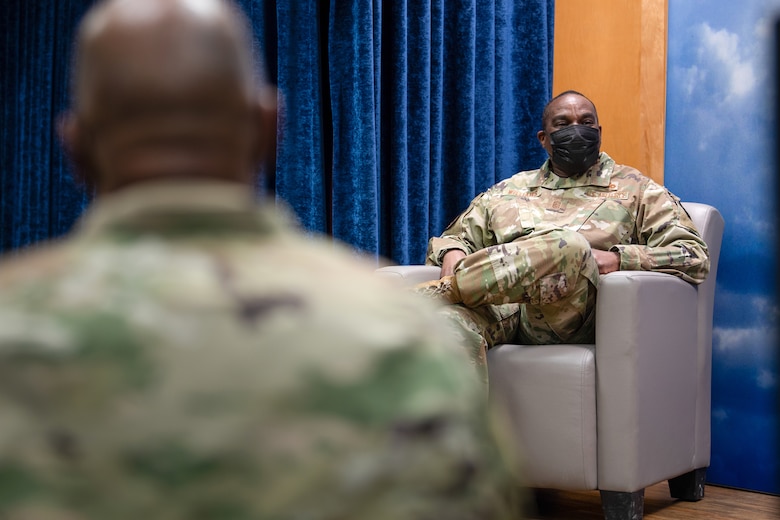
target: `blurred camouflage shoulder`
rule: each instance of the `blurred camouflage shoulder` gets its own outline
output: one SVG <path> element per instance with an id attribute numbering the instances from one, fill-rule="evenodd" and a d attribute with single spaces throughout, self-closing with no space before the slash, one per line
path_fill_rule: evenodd
<path id="1" fill-rule="evenodd" d="M 187 233 L 164 239 L 151 233 L 128 240 L 109 235 L 73 239 L 21 253 L 0 266 L 0 462 L 0 513 L 7 518 L 187 518 L 387 518 L 480 518 L 503 514 L 496 490 L 505 478 L 488 430 L 480 387 L 470 384 L 471 371 L 426 302 L 372 275 L 372 267 L 338 244 L 272 226 L 257 233 Z"/>

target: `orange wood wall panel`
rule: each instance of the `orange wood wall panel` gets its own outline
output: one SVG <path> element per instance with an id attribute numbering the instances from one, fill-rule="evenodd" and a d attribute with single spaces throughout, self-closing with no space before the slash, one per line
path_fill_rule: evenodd
<path id="1" fill-rule="evenodd" d="M 570 89 L 577 90 L 591 98 L 597 107 L 603 131 L 602 149 L 611 155 L 617 162 L 635 167 L 658 182 L 663 183 L 665 119 L 666 73 L 667 0 L 556 0 L 555 17 L 553 94 Z"/>

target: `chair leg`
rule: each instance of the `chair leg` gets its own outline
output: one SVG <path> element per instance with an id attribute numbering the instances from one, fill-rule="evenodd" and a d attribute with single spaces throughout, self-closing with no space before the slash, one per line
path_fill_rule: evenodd
<path id="1" fill-rule="evenodd" d="M 605 520 L 643 520 L 644 492 L 644 488 L 638 491 L 630 492 L 600 491 L 602 504 L 602 508 L 604 512 Z"/>
<path id="2" fill-rule="evenodd" d="M 668 480 L 668 483 L 671 497 L 686 501 L 700 501 L 704 496 L 704 492 L 706 477 L 706 473 L 707 467 L 700 468 L 674 478 Z"/>

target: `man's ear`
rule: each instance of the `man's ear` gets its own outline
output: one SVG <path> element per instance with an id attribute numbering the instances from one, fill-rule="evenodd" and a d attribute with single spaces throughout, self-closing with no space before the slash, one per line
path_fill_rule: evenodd
<path id="1" fill-rule="evenodd" d="M 537 132 L 537 138 L 542 146 L 545 147 L 547 138 L 547 134 L 542 130 L 541 130 Z"/>
<path id="2" fill-rule="evenodd" d="M 254 141 L 254 157 L 256 165 L 268 165 L 274 163 L 276 156 L 277 138 L 277 118 L 278 114 L 277 95 L 276 88 L 266 87 L 257 96 L 254 108 L 254 124 L 256 129 L 256 133 Z"/>
<path id="3" fill-rule="evenodd" d="M 96 187 L 96 180 L 95 172 L 87 152 L 88 148 L 86 140 L 86 132 L 77 115 L 72 112 L 67 112 L 58 118 L 57 128 L 57 132 L 62 146 L 72 165 L 72 172 L 77 183 L 84 185 L 88 190 L 93 191 Z"/>
<path id="4" fill-rule="evenodd" d="M 552 155 L 552 151 L 550 139 L 548 134 L 543 130 L 537 131 L 537 138 L 543 148 L 548 154 L 548 155 Z"/>

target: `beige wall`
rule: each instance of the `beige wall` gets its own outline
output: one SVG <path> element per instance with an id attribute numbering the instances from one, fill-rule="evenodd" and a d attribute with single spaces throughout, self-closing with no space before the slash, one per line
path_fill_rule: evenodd
<path id="1" fill-rule="evenodd" d="M 658 182 L 663 183 L 665 117 L 666 56 L 668 0 L 556 0 L 554 54 L 553 94 L 569 89 L 581 91 L 593 100 L 597 107 L 603 131 L 602 149 L 611 155 L 617 162 L 634 166 Z"/>

